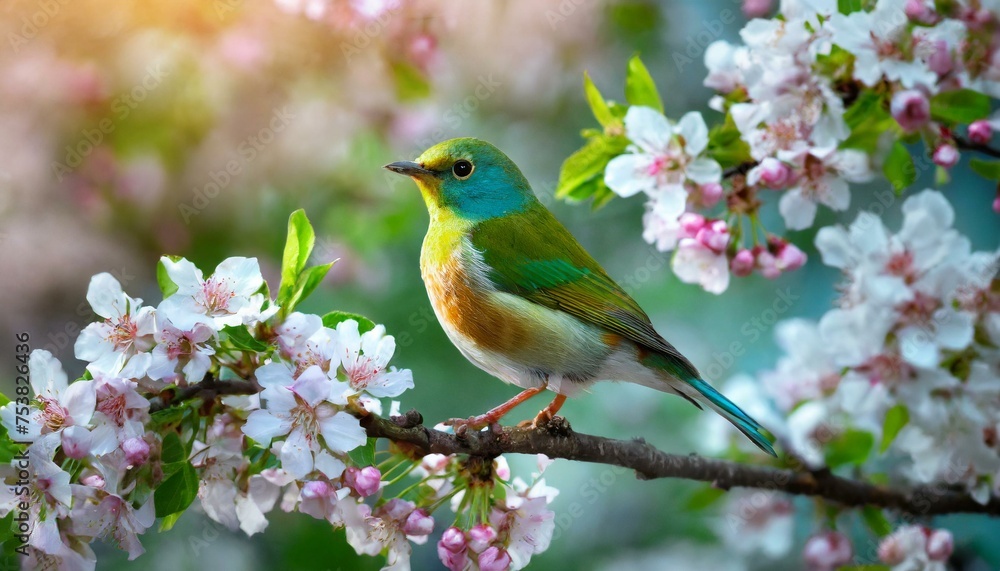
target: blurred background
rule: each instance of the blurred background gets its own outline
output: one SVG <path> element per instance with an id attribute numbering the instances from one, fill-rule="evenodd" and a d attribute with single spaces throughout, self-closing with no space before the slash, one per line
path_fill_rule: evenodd
<path id="1" fill-rule="evenodd" d="M 777 354 L 772 338 L 775 319 L 820 316 L 836 298 L 836 272 L 819 264 L 810 231 L 791 235 L 817 262 L 772 282 L 755 277 L 737 281 L 719 298 L 675 280 L 666 258 L 641 241 L 641 200 L 615 200 L 600 211 L 553 200 L 561 161 L 581 144 L 579 130 L 594 126 L 581 89 L 586 70 L 608 98 L 621 99 L 626 59 L 639 51 L 658 83 L 670 117 L 701 109 L 710 125 L 719 117 L 707 108 L 702 52 L 715 39 L 735 41 L 746 20 L 739 1 L 707 0 L 698 3 L 588 0 L 483 2 L 363 0 L 202 0 L 91 2 L 64 0 L 3 0 L 0 11 L 0 244 L 0 370 L 13 371 L 14 333 L 29 332 L 32 347 L 52 350 L 75 377 L 84 369 L 71 350 L 77 333 L 94 318 L 84 298 L 90 275 L 109 270 L 130 293 L 156 305 L 155 262 L 164 253 L 184 255 L 208 271 L 228 255 L 258 256 L 267 281 L 276 284 L 287 216 L 304 207 L 319 233 L 314 263 L 341 259 L 302 311 L 346 310 L 367 315 L 397 337 L 396 366 L 413 369 L 417 388 L 405 394 L 404 408 L 417 407 L 429 423 L 483 411 L 516 393 L 467 363 L 447 340 L 431 311 L 419 274 L 417 258 L 428 215 L 413 183 L 380 169 L 389 161 L 414 158 L 429 145 L 454 136 L 480 136 L 504 149 L 532 181 L 536 193 L 647 310 L 658 328 L 716 383 L 772 366 Z M 633 569 L 637 568 L 798 569 L 799 552 L 768 554 L 770 524 L 733 534 L 720 501 L 704 511 L 704 486 L 678 481 L 639 482 L 625 470 L 557 461 L 545 475 L 562 492 L 554 503 L 558 527 L 550 550 L 532 561 L 534 569 Z M 275 511 L 266 533 L 250 538 L 230 532 L 191 510 L 170 533 L 143 536 L 147 554 L 132 564 L 112 545 L 98 546 L 98 569 L 378 569 L 378 558 L 359 558 L 325 522 Z M 711 451 L 701 414 L 685 403 L 635 386 L 604 384 L 563 408 L 576 430 L 614 437 L 640 437 L 669 452 Z M 989 184 L 958 168 L 947 190 L 975 249 L 995 249 L 999 233 Z M 997 547 L 986 546 L 997 527 L 953 517 L 959 554 L 985 569 L 1000 566 Z M 856 194 L 852 211 L 838 219 L 823 211 L 816 227 L 853 219 L 856 210 L 873 204 L 871 195 Z M 433 544 L 415 549 L 414 569 L 438 567 Z M 787 519 L 800 546 L 814 521 Z M 547 401 L 539 396 L 510 419 L 530 418 Z M 534 458 L 510 458 L 515 474 L 533 471 Z M 887 208 L 890 228 L 898 218 L 898 203 Z M 10 395 L 12 375 L 3 374 L 0 389 Z M 774 229 L 781 228 L 775 212 L 767 213 Z"/>

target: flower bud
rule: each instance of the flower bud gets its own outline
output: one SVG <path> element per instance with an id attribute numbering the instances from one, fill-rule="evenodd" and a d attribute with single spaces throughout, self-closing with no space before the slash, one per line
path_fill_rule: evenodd
<path id="1" fill-rule="evenodd" d="M 334 489 L 326 481 L 308 481 L 304 483 L 301 492 L 301 497 L 304 499 L 328 498 Z"/>
<path id="2" fill-rule="evenodd" d="M 904 10 L 908 18 L 913 22 L 925 24 L 930 24 L 934 22 L 935 18 L 935 14 L 932 8 L 928 6 L 924 0 L 907 0 Z"/>
<path id="3" fill-rule="evenodd" d="M 489 525 L 485 524 L 478 524 L 469 531 L 469 547 L 473 552 L 480 553 L 489 547 L 496 539 L 498 535 L 495 529 Z"/>
<path id="4" fill-rule="evenodd" d="M 806 254 L 795 245 L 785 242 L 778 251 L 776 258 L 776 262 L 779 268 L 783 270 L 794 270 L 803 266 L 807 259 Z"/>
<path id="5" fill-rule="evenodd" d="M 768 279 L 775 279 L 780 276 L 781 271 L 778 267 L 775 256 L 765 249 L 759 247 L 754 249 L 756 250 L 756 267 L 759 269 L 762 276 Z"/>
<path id="6" fill-rule="evenodd" d="M 83 485 L 99 489 L 103 489 L 105 485 L 105 481 L 103 477 L 99 474 L 94 473 L 82 477 L 80 481 Z"/>
<path id="7" fill-rule="evenodd" d="M 747 249 L 741 249 L 734 256 L 730 263 L 730 267 L 733 274 L 739 277 L 744 277 L 749 275 L 752 273 L 754 266 L 754 257 L 751 251 Z"/>
<path id="8" fill-rule="evenodd" d="M 850 563 L 853 557 L 853 552 L 851 544 L 848 538 L 842 534 L 835 532 L 826 532 L 812 536 L 806 543 L 803 549 L 803 557 L 809 569 L 815 571 L 832 571 Z"/>
<path id="9" fill-rule="evenodd" d="M 895 533 L 884 538 L 880 543 L 878 547 L 878 556 L 879 560 L 891 566 L 897 565 L 903 562 L 907 556 L 906 550 L 900 541 L 896 533 Z"/>
<path id="10" fill-rule="evenodd" d="M 721 199 L 724 193 L 722 185 L 716 182 L 711 182 L 700 186 L 701 203 L 707 208 L 710 208 L 716 205 Z"/>
<path id="11" fill-rule="evenodd" d="M 715 252 L 720 253 L 726 249 L 730 237 L 726 223 L 721 220 L 714 220 L 702 227 L 695 236 L 696 240 Z"/>
<path id="12" fill-rule="evenodd" d="M 988 144 L 992 137 L 992 128 L 989 122 L 984 120 L 977 120 L 969 125 L 968 132 L 969 140 L 973 143 L 983 145 Z"/>
<path id="13" fill-rule="evenodd" d="M 361 469 L 354 467 L 347 468 L 344 477 L 346 485 L 351 488 L 361 497 L 367 497 L 377 492 L 379 489 L 381 481 L 381 474 L 377 467 L 372 466 L 368 466 Z"/>
<path id="14" fill-rule="evenodd" d="M 791 170 L 787 164 L 773 157 L 766 157 L 748 175 L 748 180 L 751 184 L 755 184 L 759 183 L 771 189 L 778 189 L 785 188 L 791 182 L 792 174 Z"/>
<path id="15" fill-rule="evenodd" d="M 504 550 L 496 546 L 492 546 L 479 555 L 478 562 L 480 571 L 507 571 L 511 564 L 511 559 L 509 554 Z"/>
<path id="16" fill-rule="evenodd" d="M 892 116 L 905 131 L 914 131 L 927 123 L 930 118 L 930 104 L 926 96 L 920 90 L 904 90 L 896 93 L 891 100 L 890 109 Z"/>
<path id="17" fill-rule="evenodd" d="M 64 429 L 61 434 L 61 444 L 63 452 L 70 458 L 78 460 L 85 458 L 90 452 L 92 444 L 92 436 L 90 431 L 83 427 L 74 425 Z"/>
<path id="18" fill-rule="evenodd" d="M 952 553 L 954 548 L 953 537 L 949 531 L 942 529 L 938 529 L 930 532 L 926 542 L 927 555 L 931 560 L 944 562 L 948 560 Z"/>
<path id="19" fill-rule="evenodd" d="M 957 149 L 954 145 L 945 143 L 939 146 L 933 153 L 933 160 L 935 164 L 945 168 L 951 168 L 959 161 L 959 153 Z"/>
<path id="20" fill-rule="evenodd" d="M 681 237 L 695 237 L 699 230 L 701 230 L 705 225 L 705 217 L 699 214 L 691 212 L 685 212 L 678 218 L 682 233 Z"/>
<path id="21" fill-rule="evenodd" d="M 149 458 L 150 450 L 149 444 L 144 440 L 140 438 L 129 438 L 122 443 L 121 447 L 125 454 L 126 461 L 133 466 L 138 466 L 146 463 Z"/>
<path id="22" fill-rule="evenodd" d="M 414 510 L 407 517 L 402 528 L 404 533 L 409 536 L 424 536 L 428 535 L 433 531 L 434 523 L 434 519 L 423 509 L 419 508 Z"/>
<path id="23" fill-rule="evenodd" d="M 772 0 L 743 0 L 742 6 L 742 10 L 746 17 L 751 19 L 765 16 L 770 12 L 772 5 Z"/>
<path id="24" fill-rule="evenodd" d="M 945 76 L 953 70 L 954 66 L 954 62 L 950 48 L 944 39 L 933 41 L 934 50 L 927 59 L 927 65 L 933 72 L 940 76 Z"/>
<path id="25" fill-rule="evenodd" d="M 466 540 L 465 535 L 462 530 L 456 527 L 449 527 L 443 534 L 437 545 L 437 549 L 439 558 L 446 568 L 452 571 L 461 571 L 465 568 L 466 558 Z"/>

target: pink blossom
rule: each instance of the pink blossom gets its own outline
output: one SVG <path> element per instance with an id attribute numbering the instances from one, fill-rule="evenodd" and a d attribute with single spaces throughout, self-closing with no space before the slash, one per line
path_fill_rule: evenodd
<path id="1" fill-rule="evenodd" d="M 462 530 L 456 527 L 449 527 L 443 534 L 437 545 L 438 556 L 443 564 L 451 571 L 461 571 L 465 569 L 467 548 L 465 535 Z"/>
<path id="2" fill-rule="evenodd" d="M 775 279 L 780 275 L 781 271 L 778 265 L 776 257 L 766 249 L 760 246 L 754 248 L 756 265 L 762 276 L 768 279 Z"/>
<path id="3" fill-rule="evenodd" d="M 478 563 L 480 571 L 506 571 L 510 568 L 512 561 L 508 552 L 496 546 L 491 546 L 478 556 Z"/>
<path id="4" fill-rule="evenodd" d="M 744 248 L 738 251 L 730 262 L 730 268 L 733 274 L 739 277 L 744 277 L 749 275 L 752 273 L 754 266 L 754 254 L 749 250 Z"/>
<path id="5" fill-rule="evenodd" d="M 496 530 L 491 526 L 487 524 L 478 524 L 469 530 L 469 547 L 473 552 L 480 553 L 484 551 L 491 544 L 497 539 L 498 535 Z"/>
<path id="6" fill-rule="evenodd" d="M 679 218 L 679 222 L 682 233 L 681 237 L 694 238 L 698 232 L 700 230 L 706 225 L 706 218 L 700 214 L 692 212 L 684 212 Z"/>
<path id="7" fill-rule="evenodd" d="M 936 561 L 947 561 L 953 552 L 954 545 L 953 536 L 949 531 L 942 529 L 937 529 L 930 532 L 927 538 L 927 554 L 930 559 Z"/>
<path id="8" fill-rule="evenodd" d="M 954 66 L 954 62 L 949 45 L 943 38 L 933 41 L 934 50 L 927 59 L 927 65 L 933 72 L 940 76 L 945 76 L 953 70 Z"/>
<path id="9" fill-rule="evenodd" d="M 766 16 L 770 11 L 772 7 L 772 0 L 743 0 L 742 9 L 747 18 L 760 18 Z"/>
<path id="10" fill-rule="evenodd" d="M 850 563 L 853 557 L 853 550 L 849 539 L 842 534 L 830 531 L 818 534 L 811 537 L 806 543 L 803 550 L 803 557 L 810 571 L 832 571 Z"/>
<path id="11" fill-rule="evenodd" d="M 772 157 L 766 157 L 755 167 L 748 174 L 748 182 L 752 185 L 760 183 L 771 189 L 781 189 L 786 187 L 792 182 L 792 172 L 787 163 Z"/>
<path id="12" fill-rule="evenodd" d="M 405 519 L 402 529 L 407 536 L 424 536 L 428 535 L 433 531 L 434 519 L 423 508 L 419 508 L 412 511 Z"/>
<path id="13" fill-rule="evenodd" d="M 896 92 L 891 100 L 890 109 L 893 117 L 904 130 L 912 132 L 926 124 L 930 118 L 930 105 L 929 101 L 922 91 L 913 89 Z"/>
<path id="14" fill-rule="evenodd" d="M 936 18 L 936 14 L 932 8 L 925 0 L 907 0 L 904 9 L 906 16 L 911 20 L 918 23 L 927 24 L 933 23 Z"/>
<path id="15" fill-rule="evenodd" d="M 979 120 L 969 124 L 968 131 L 969 140 L 973 143 L 983 145 L 988 144 L 992 137 L 992 127 L 989 121 L 983 120 Z"/>
<path id="16" fill-rule="evenodd" d="M 959 153 L 956 147 L 951 144 L 946 143 L 937 147 L 933 154 L 933 160 L 935 164 L 945 168 L 950 168 L 957 164 L 959 157 Z"/>
<path id="17" fill-rule="evenodd" d="M 381 481 L 381 474 L 377 467 L 372 466 L 368 466 L 360 469 L 355 467 L 348 467 L 344 475 L 345 484 L 355 491 L 359 496 L 364 497 L 370 496 L 377 492 L 380 487 Z"/>
<path id="18" fill-rule="evenodd" d="M 702 205 L 707 208 L 710 208 L 716 205 L 721 199 L 724 193 L 722 185 L 716 182 L 709 182 L 698 187 Z"/>
<path id="19" fill-rule="evenodd" d="M 150 452 L 150 446 L 144 439 L 132 437 L 126 440 L 121 445 L 125 455 L 126 461 L 133 466 L 139 466 L 144 464 L 148 461 Z"/>

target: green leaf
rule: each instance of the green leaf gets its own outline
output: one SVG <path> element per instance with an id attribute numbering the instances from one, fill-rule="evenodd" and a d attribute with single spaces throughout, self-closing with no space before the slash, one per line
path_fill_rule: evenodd
<path id="1" fill-rule="evenodd" d="M 193 501 L 197 495 L 199 484 L 198 474 L 189 462 L 180 463 L 180 468 L 164 481 L 155 492 L 154 499 L 155 513 L 156 517 L 164 517 L 184 511 Z"/>
<path id="2" fill-rule="evenodd" d="M 710 486 L 703 486 L 691 495 L 685 503 L 685 510 L 695 511 L 705 509 L 720 499 L 725 495 L 725 490 Z"/>
<path id="3" fill-rule="evenodd" d="M 863 565 L 859 565 L 843 566 L 838 568 L 837 571 L 890 571 L 890 567 L 886 565 L 878 564 L 865 564 Z"/>
<path id="4" fill-rule="evenodd" d="M 990 161 L 978 158 L 972 158 L 970 162 L 970 166 L 974 172 L 989 180 L 1000 180 L 1000 161 Z"/>
<path id="5" fill-rule="evenodd" d="M 349 457 L 354 464 L 359 467 L 373 466 L 375 463 L 375 451 L 377 439 L 373 438 L 368 438 L 366 444 L 348 452 Z"/>
<path id="6" fill-rule="evenodd" d="M 585 145 L 567 158 L 561 167 L 559 180 L 555 193 L 557 198 L 579 201 L 584 200 L 592 196 L 599 190 L 598 181 L 603 182 L 604 171 L 609 161 L 624 152 L 629 142 L 622 136 L 608 136 L 600 135 L 590 139 Z"/>
<path id="7" fill-rule="evenodd" d="M 716 160 L 724 168 L 732 167 L 752 160 L 749 150 L 749 146 L 741 139 L 741 135 L 730 114 L 727 113 L 724 122 L 713 126 L 709 132 L 709 142 L 707 150 L 709 156 Z"/>
<path id="8" fill-rule="evenodd" d="M 289 299 L 282 304 L 282 308 L 286 314 L 291 312 L 298 304 L 309 296 L 318 286 L 336 261 L 336 260 L 327 264 L 313 266 L 306 269 L 300 274 L 299 279 L 293 292 Z"/>
<path id="9" fill-rule="evenodd" d="M 165 299 L 177 291 L 178 287 L 169 276 L 161 258 L 157 263 L 156 270 L 156 278 L 163 297 Z M 179 256 L 164 256 L 172 261 L 176 262 L 183 258 Z"/>
<path id="10" fill-rule="evenodd" d="M 952 91 L 944 91 L 932 97 L 930 101 L 930 109 L 932 118 L 939 121 L 959 123 L 969 123 L 987 116 L 991 111 L 991 102 L 990 97 L 982 93 L 968 89 L 961 89 Z"/>
<path id="11" fill-rule="evenodd" d="M 827 444 L 825 454 L 827 467 L 834 468 L 849 464 L 861 464 L 867 459 L 874 444 L 874 437 L 869 433 L 858 429 L 850 428 Z"/>
<path id="12" fill-rule="evenodd" d="M 882 441 L 880 447 L 880 453 L 885 453 L 900 431 L 909 422 L 909 414 L 906 406 L 900 403 L 894 406 L 887 411 L 884 419 Z"/>
<path id="13" fill-rule="evenodd" d="M 4 544 L 12 538 L 14 534 L 13 524 L 14 512 L 13 509 L 8 515 L 0 519 L 0 544 Z M 11 567 L 12 570 L 20 567 Z"/>
<path id="14" fill-rule="evenodd" d="M 653 108 L 663 114 L 663 105 L 655 84 L 649 72 L 637 54 L 628 61 L 625 89 L 626 100 L 632 105 L 639 105 Z"/>
<path id="15" fill-rule="evenodd" d="M 181 406 L 173 406 L 171 407 L 159 410 L 150 414 L 151 422 L 153 426 L 158 428 L 179 423 L 182 419 L 184 414 L 185 408 Z"/>
<path id="16" fill-rule="evenodd" d="M 391 64 L 392 77 L 395 85 L 397 97 L 402 101 L 411 101 L 425 98 L 431 94 L 431 85 L 422 71 L 417 67 L 409 63 L 401 61 L 398 61 Z"/>
<path id="17" fill-rule="evenodd" d="M 862 508 L 862 516 L 866 524 L 873 533 L 880 538 L 889 535 L 892 531 L 892 527 L 881 508 L 869 505 Z"/>
<path id="18" fill-rule="evenodd" d="M 0 407 L 2 407 L 11 402 L 11 399 L 9 398 L 1 392 L 0 393 Z"/>
<path id="19" fill-rule="evenodd" d="M 222 332 L 227 335 L 229 341 L 239 350 L 257 353 L 265 352 L 269 349 L 268 345 L 254 338 L 251 334 L 246 326 L 242 325 L 238 326 L 227 326 L 222 329 Z"/>
<path id="20" fill-rule="evenodd" d="M 5 428 L 0 427 L 0 464 L 8 465 L 16 455 L 22 453 L 24 449 L 24 445 L 13 441 Z"/>
<path id="21" fill-rule="evenodd" d="M 184 512 L 180 511 L 166 516 L 161 520 L 158 530 L 159 532 L 163 532 L 168 531 L 173 528 Z"/>
<path id="22" fill-rule="evenodd" d="M 161 459 L 163 463 L 177 463 L 187 461 L 187 452 L 185 447 L 179 436 L 176 432 L 169 432 L 163 439 L 163 443 L 161 453 Z"/>
<path id="23" fill-rule="evenodd" d="M 350 319 L 357 321 L 359 325 L 359 333 L 364 333 L 375 328 L 375 323 L 366 317 L 354 313 L 339 311 L 332 311 L 323 316 L 322 320 L 325 327 L 332 328 L 336 328 L 337 324 Z"/>
<path id="24" fill-rule="evenodd" d="M 336 328 L 338 323 L 352 319 L 358 322 L 358 333 L 366 333 L 375 328 L 375 322 L 362 315 L 355 313 L 351 313 L 347 311 L 332 311 L 323 316 L 323 327 L 328 327 L 332 329 Z"/>
<path id="25" fill-rule="evenodd" d="M 584 76 L 584 88 L 586 97 L 595 119 L 604 127 L 615 122 L 615 117 L 608 106 L 606 101 L 587 73 L 585 71 Z"/>
<path id="26" fill-rule="evenodd" d="M 844 117 L 851 131 L 848 139 L 841 143 L 840 148 L 854 148 L 863 150 L 871 154 L 878 149 L 880 141 L 885 137 L 887 132 L 894 132 L 898 136 L 902 134 L 901 129 L 889 112 L 883 96 L 873 91 L 863 91 L 858 98 L 846 111 Z"/>
<path id="27" fill-rule="evenodd" d="M 281 281 L 278 294 L 277 303 L 284 308 L 286 301 L 291 298 L 300 275 L 304 268 L 313 248 L 315 240 L 315 233 L 304 211 L 300 209 L 293 212 L 289 217 L 287 235 L 282 259 L 281 274 Z"/>
<path id="28" fill-rule="evenodd" d="M 892 184 L 897 195 L 899 195 L 908 187 L 915 182 L 917 175 L 912 156 L 907 148 L 901 142 L 896 141 L 893 145 L 883 165 L 883 172 L 886 177 Z"/>
<path id="29" fill-rule="evenodd" d="M 838 10 L 840 13 L 845 15 L 862 10 L 864 6 L 863 0 L 838 0 Z"/>

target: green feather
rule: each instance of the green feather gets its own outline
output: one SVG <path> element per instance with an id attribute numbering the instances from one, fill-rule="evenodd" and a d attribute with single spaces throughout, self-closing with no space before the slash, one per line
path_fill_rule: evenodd
<path id="1" fill-rule="evenodd" d="M 696 368 L 671 345 L 656 332 L 647 315 L 579 244 L 562 224 L 542 205 L 536 201 L 523 211 L 479 222 L 472 228 L 471 239 L 473 247 L 480 251 L 488 268 L 488 276 L 498 289 L 521 297 L 539 305 L 565 312 L 585 322 L 621 336 L 650 351 L 662 354 L 672 365 L 669 370 L 682 380 L 699 377 Z"/>

